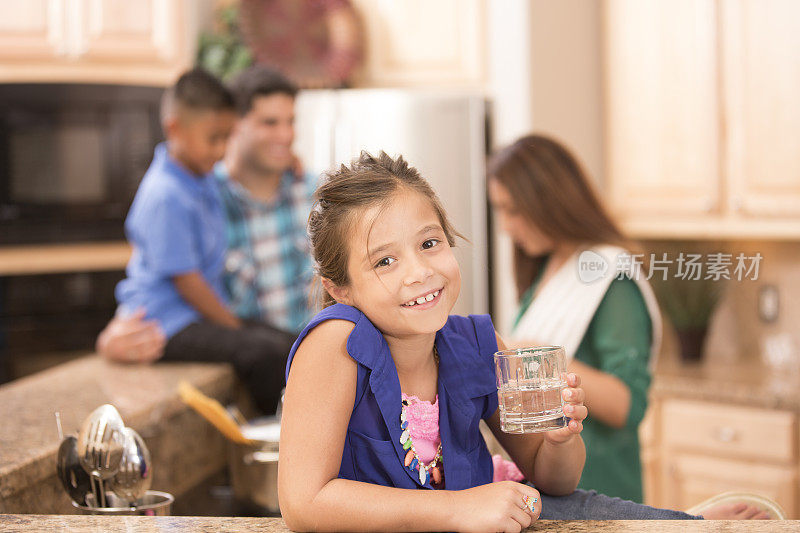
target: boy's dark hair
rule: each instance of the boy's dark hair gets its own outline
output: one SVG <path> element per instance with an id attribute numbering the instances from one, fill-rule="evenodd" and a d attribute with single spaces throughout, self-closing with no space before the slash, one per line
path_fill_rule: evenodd
<path id="1" fill-rule="evenodd" d="M 267 96 L 277 93 L 285 94 L 294 98 L 298 91 L 298 87 L 290 80 L 277 70 L 262 65 L 255 65 L 240 73 L 230 82 L 229 87 L 235 100 L 237 112 L 241 115 L 247 114 L 251 109 L 255 98 L 259 96 Z"/>
<path id="2" fill-rule="evenodd" d="M 235 103 L 231 93 L 220 80 L 208 72 L 200 68 L 195 68 L 186 72 L 179 77 L 175 84 L 166 90 L 162 99 L 161 112 L 162 124 L 169 115 L 179 109 L 185 109 L 191 111 L 201 111 L 205 110 L 218 111 L 235 110 Z"/>

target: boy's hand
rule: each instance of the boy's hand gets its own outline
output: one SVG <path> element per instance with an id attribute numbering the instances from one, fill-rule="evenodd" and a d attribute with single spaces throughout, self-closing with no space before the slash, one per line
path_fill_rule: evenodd
<path id="1" fill-rule="evenodd" d="M 163 351 L 166 344 L 166 336 L 156 322 L 143 319 L 146 313 L 142 308 L 128 316 L 116 315 L 99 335 L 96 344 L 96 349 L 99 354 L 108 360 L 125 363 L 147 363 L 157 360 L 163 355 Z"/>
<path id="2" fill-rule="evenodd" d="M 219 325 L 233 329 L 238 329 L 242 327 L 242 322 L 226 305 L 219 297 L 199 271 L 191 271 L 173 276 L 172 280 L 179 295 L 206 319 Z"/>
<path id="3" fill-rule="evenodd" d="M 540 493 L 531 486 L 511 481 L 502 481 L 455 492 L 453 514 L 455 518 L 454 529 L 458 531 L 473 531 L 477 532 L 494 531 L 511 531 L 518 532 L 528 527 L 542 512 Z"/>
<path id="4" fill-rule="evenodd" d="M 569 420 L 568 425 L 560 429 L 544 432 L 545 440 L 555 444 L 561 444 L 571 440 L 574 435 L 578 434 L 582 431 L 583 427 L 582 421 L 587 417 L 588 411 L 586 407 L 583 403 L 585 398 L 585 393 L 580 386 L 580 377 L 576 374 L 568 372 L 566 380 L 568 386 L 562 390 L 562 396 L 564 400 L 564 414 Z"/>

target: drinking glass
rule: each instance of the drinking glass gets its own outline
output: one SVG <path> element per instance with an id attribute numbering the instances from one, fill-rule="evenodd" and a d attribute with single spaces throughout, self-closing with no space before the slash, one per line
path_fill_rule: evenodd
<path id="1" fill-rule="evenodd" d="M 563 347 L 557 346 L 519 348 L 495 352 L 494 357 L 497 381 L 501 427 L 504 432 L 517 434 L 542 432 L 565 427 L 568 421 L 563 412 L 562 390 L 566 387 L 566 359 Z"/>

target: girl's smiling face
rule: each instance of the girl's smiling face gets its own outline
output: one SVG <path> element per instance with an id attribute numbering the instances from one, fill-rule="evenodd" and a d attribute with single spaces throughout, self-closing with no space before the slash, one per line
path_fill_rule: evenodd
<path id="1" fill-rule="evenodd" d="M 386 335 L 398 338 L 434 333 L 443 327 L 459 295 L 461 279 L 459 267 L 435 210 L 429 200 L 419 193 L 408 189 L 399 189 L 387 204 L 371 207 L 355 218 L 348 244 L 349 253 L 348 266 L 349 284 L 345 287 L 328 287 L 337 301 L 357 307 Z"/>

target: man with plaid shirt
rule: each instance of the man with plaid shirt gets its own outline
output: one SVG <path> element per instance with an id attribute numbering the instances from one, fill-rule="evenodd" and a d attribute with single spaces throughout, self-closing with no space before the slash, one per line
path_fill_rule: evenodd
<path id="1" fill-rule="evenodd" d="M 313 275 L 306 225 L 317 180 L 309 174 L 298 176 L 291 170 L 283 172 L 278 190 L 273 200 L 265 202 L 254 198 L 247 189 L 229 177 L 225 162 L 219 162 L 215 169 L 227 218 L 227 243 L 225 286 L 229 295 L 231 308 L 240 319 L 263 320 L 285 331 L 299 332 L 309 320 L 308 291 Z"/>
<path id="2" fill-rule="evenodd" d="M 215 176 L 226 213 L 227 246 L 224 280 L 232 311 L 241 319 L 243 326 L 238 329 L 219 328 L 205 323 L 194 324 L 187 328 L 184 343 L 179 337 L 183 332 L 173 337 L 165 350 L 165 339 L 157 324 L 143 319 L 143 313 L 115 317 L 98 337 L 97 351 L 109 359 L 128 362 L 149 362 L 157 359 L 231 362 L 261 409 L 267 412 L 274 410 L 284 383 L 283 375 L 289 348 L 311 315 L 308 299 L 308 291 L 313 275 L 306 225 L 317 180 L 294 170 L 297 166 L 291 147 L 294 137 L 294 99 L 298 89 L 282 75 L 268 68 L 255 66 L 236 77 L 230 88 L 240 116 L 228 145 L 224 159 L 215 166 Z"/>

